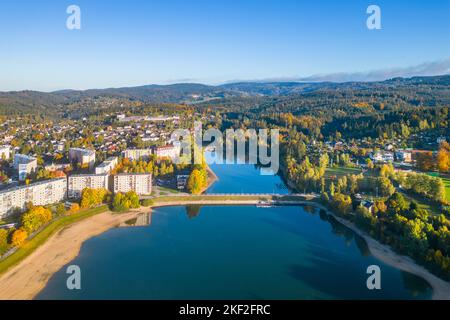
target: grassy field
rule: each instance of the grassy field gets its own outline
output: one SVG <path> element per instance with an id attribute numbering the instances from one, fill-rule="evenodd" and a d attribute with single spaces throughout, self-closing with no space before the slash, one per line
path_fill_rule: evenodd
<path id="1" fill-rule="evenodd" d="M 177 193 L 175 194 L 182 193 L 179 190 L 165 187 L 161 186 L 158 186 L 158 189 L 163 192 L 172 193 Z"/>
<path id="2" fill-rule="evenodd" d="M 84 219 L 106 211 L 108 210 L 108 206 L 104 205 L 102 206 L 85 210 L 79 212 L 71 215 L 58 218 L 51 222 L 31 239 L 27 241 L 24 245 L 12 254 L 4 259 L 0 261 L 0 274 L 4 272 L 14 265 L 18 263 L 29 255 L 46 241 L 51 236 L 60 230 L 74 223 Z"/>
<path id="3" fill-rule="evenodd" d="M 441 177 L 442 181 L 443 180 L 446 190 L 445 188 L 446 192 L 446 196 L 447 202 L 449 202 L 450 204 L 450 178 L 445 178 Z"/>
<path id="4" fill-rule="evenodd" d="M 403 192 L 402 193 L 408 202 L 415 201 L 420 209 L 424 209 L 430 212 L 430 213 L 437 214 L 437 215 L 441 214 L 440 206 L 439 205 L 428 200 L 422 197 L 418 196 L 414 194 L 410 194 Z"/>
<path id="5" fill-rule="evenodd" d="M 340 167 L 334 167 L 330 168 L 327 168 L 325 174 L 325 178 L 329 178 L 333 176 L 340 177 L 345 175 L 358 174 L 362 172 L 360 168 Z"/>

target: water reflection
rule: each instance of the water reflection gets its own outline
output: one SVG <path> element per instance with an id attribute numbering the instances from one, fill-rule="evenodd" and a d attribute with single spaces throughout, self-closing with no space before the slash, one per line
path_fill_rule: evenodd
<path id="1" fill-rule="evenodd" d="M 125 221 L 117 226 L 120 228 L 127 227 L 140 227 L 147 226 L 151 225 L 152 212 L 147 212 L 149 213 L 143 213 L 139 214 L 135 217 Z"/>
<path id="2" fill-rule="evenodd" d="M 186 209 L 186 213 L 189 219 L 192 219 L 198 216 L 202 207 L 201 205 L 188 205 L 184 208 Z"/>

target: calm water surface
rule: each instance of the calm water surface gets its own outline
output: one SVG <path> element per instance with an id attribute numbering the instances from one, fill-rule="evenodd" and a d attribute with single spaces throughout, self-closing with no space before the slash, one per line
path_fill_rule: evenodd
<path id="1" fill-rule="evenodd" d="M 85 242 L 78 257 L 69 264 L 80 265 L 82 290 L 68 290 L 66 286 L 66 265 L 51 278 L 46 288 L 39 294 L 38 299 L 360 299 L 364 298 L 403 299 L 429 299 L 432 293 L 428 284 L 422 279 L 389 266 L 371 256 L 364 240 L 329 216 L 313 207 L 303 206 L 260 208 L 252 206 L 180 206 L 155 209 L 151 215 L 146 215 L 123 226 L 106 232 Z M 256 168 L 250 165 L 212 165 L 220 180 L 207 191 L 211 193 L 238 192 L 289 193 L 279 176 L 262 176 Z M 382 276 L 381 281 L 382 291 L 369 291 L 366 286 L 366 267 L 373 264 L 380 265 Z"/>

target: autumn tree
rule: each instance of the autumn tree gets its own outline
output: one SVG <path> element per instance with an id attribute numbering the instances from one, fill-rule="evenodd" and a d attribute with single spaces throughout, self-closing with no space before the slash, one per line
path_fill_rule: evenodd
<path id="1" fill-rule="evenodd" d="M 65 213 L 68 215 L 75 213 L 80 210 L 80 205 L 77 203 L 72 203 L 69 210 Z"/>
<path id="2" fill-rule="evenodd" d="M 446 142 L 442 142 L 437 156 L 437 166 L 439 171 L 445 173 L 449 172 L 450 166 L 450 144 Z"/>
<path id="3" fill-rule="evenodd" d="M 416 165 L 419 170 L 424 171 L 431 171 L 434 169 L 435 163 L 433 157 L 433 155 L 431 151 L 427 151 L 425 152 L 421 152 L 417 154 L 416 155 Z"/>
<path id="4" fill-rule="evenodd" d="M 113 211 L 120 212 L 126 211 L 133 208 L 139 208 L 140 206 L 139 196 L 133 191 L 128 191 L 127 193 L 123 193 L 119 192 L 115 194 L 112 203 L 112 207 Z"/>
<path id="5" fill-rule="evenodd" d="M 103 203 L 106 202 L 108 197 L 109 193 L 107 190 L 102 188 L 98 189 L 85 188 L 82 192 L 81 200 L 80 204 L 82 209 L 83 208 L 87 208 L 95 206 Z"/>
<path id="6" fill-rule="evenodd" d="M 207 185 L 207 173 L 205 169 L 203 169 L 195 168 L 191 173 L 188 178 L 187 183 L 187 189 L 190 193 L 195 194 L 200 194 L 202 191 Z"/>
<path id="7" fill-rule="evenodd" d="M 33 207 L 23 214 L 21 221 L 22 228 L 29 234 L 37 230 L 42 226 L 52 220 L 52 214 L 50 210 L 44 207 L 40 206 L 35 206 L 37 207 Z"/>
<path id="8" fill-rule="evenodd" d="M 352 201 L 350 196 L 343 194 L 339 193 L 335 193 L 332 199 L 332 205 L 338 213 L 343 214 L 347 214 L 351 211 L 352 207 Z"/>
<path id="9" fill-rule="evenodd" d="M 22 228 L 19 229 L 14 231 L 11 238 L 11 244 L 16 247 L 19 247 L 23 245 L 28 236 L 28 235 L 27 231 Z"/>

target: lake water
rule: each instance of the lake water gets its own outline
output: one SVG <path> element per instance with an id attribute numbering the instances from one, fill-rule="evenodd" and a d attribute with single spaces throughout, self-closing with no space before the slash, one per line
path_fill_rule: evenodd
<path id="1" fill-rule="evenodd" d="M 432 292 L 428 284 L 422 279 L 384 264 L 371 255 L 364 240 L 326 214 L 311 206 L 301 206 L 259 208 L 252 206 L 180 206 L 155 209 L 151 215 L 143 216 L 121 227 L 110 230 L 85 242 L 78 257 L 70 263 L 81 267 L 81 290 L 68 290 L 66 286 L 66 265 L 51 278 L 46 288 L 38 295 L 37 299 L 365 299 L 429 299 Z M 212 165 L 213 169 L 219 177 L 219 181 L 209 189 L 208 193 L 244 192 L 289 193 L 279 176 L 262 176 L 253 165 Z M 381 268 L 381 290 L 367 290 L 367 266 L 376 264 Z"/>

